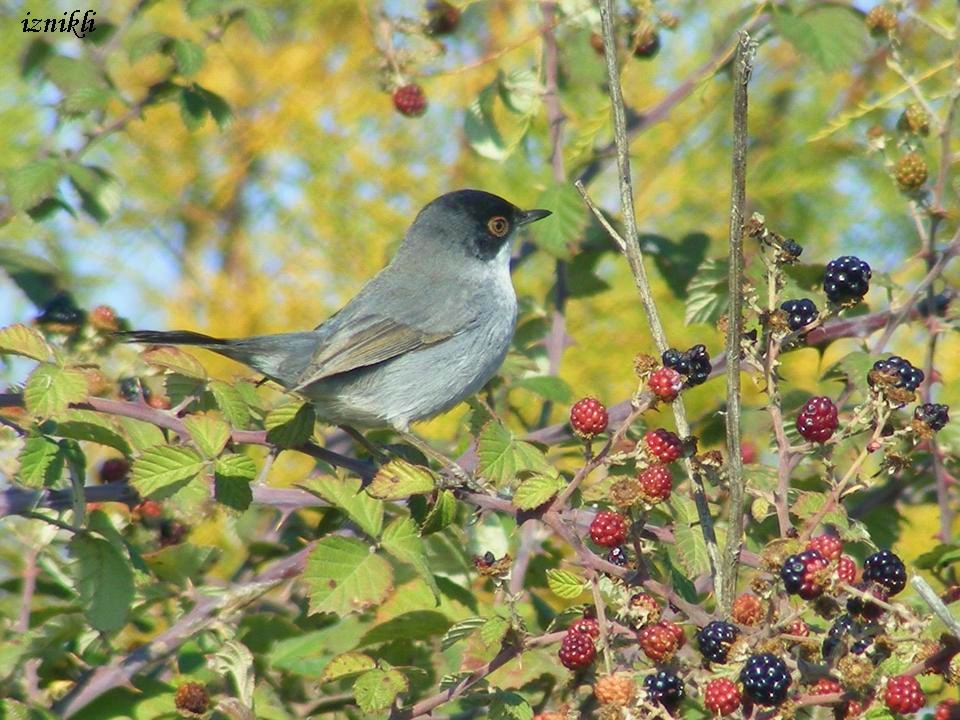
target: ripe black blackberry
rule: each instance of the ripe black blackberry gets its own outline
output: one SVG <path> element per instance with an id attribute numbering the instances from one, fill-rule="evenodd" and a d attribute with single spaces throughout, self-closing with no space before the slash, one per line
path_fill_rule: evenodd
<path id="1" fill-rule="evenodd" d="M 607 561 L 620 567 L 626 567 L 629 563 L 629 558 L 625 549 L 621 546 L 617 546 L 610 550 L 607 555 Z"/>
<path id="2" fill-rule="evenodd" d="M 664 366 L 675 370 L 686 378 L 684 386 L 691 387 L 701 384 L 707 380 L 712 369 L 709 355 L 704 344 L 698 344 L 683 352 L 670 348 L 662 354 L 662 361 Z"/>
<path id="3" fill-rule="evenodd" d="M 697 637 L 698 646 L 703 656 L 712 663 L 726 663 L 728 650 L 738 636 L 740 631 L 734 624 L 721 620 L 716 620 L 710 622 L 698 632 Z"/>
<path id="4" fill-rule="evenodd" d="M 875 362 L 872 369 L 868 374 L 868 386 L 873 387 L 886 378 L 890 378 L 894 387 L 916 390 L 924 380 L 924 375 L 923 371 L 915 367 L 907 360 L 895 355 L 885 360 L 880 360 Z"/>
<path id="5" fill-rule="evenodd" d="M 678 676 L 666 670 L 662 670 L 654 675 L 647 676 L 644 681 L 644 686 L 652 702 L 658 702 L 669 710 L 673 710 L 684 697 L 684 683 Z"/>
<path id="6" fill-rule="evenodd" d="M 824 291 L 828 299 L 834 303 L 841 303 L 847 301 L 859 302 L 867 292 L 872 274 L 870 266 L 865 262 L 854 256 L 842 256 L 829 262 L 824 275 L 823 284 Z"/>
<path id="7" fill-rule="evenodd" d="M 864 563 L 862 576 L 864 580 L 878 583 L 886 588 L 891 596 L 900 592 L 905 588 L 907 577 L 905 565 L 899 557 L 888 549 L 884 549 L 867 557 Z"/>
<path id="8" fill-rule="evenodd" d="M 869 648 L 873 641 L 873 636 L 880 630 L 875 623 L 857 621 L 849 614 L 845 613 L 839 616 L 830 627 L 821 647 L 824 660 L 829 662 L 833 658 L 844 654 L 845 650 L 841 651 L 841 648 L 848 648 L 850 652 L 856 655 L 862 654 Z"/>
<path id="9" fill-rule="evenodd" d="M 768 706 L 775 706 L 785 702 L 791 683 L 791 677 L 784 661 L 780 658 L 770 653 L 763 653 L 750 656 L 740 674 L 739 678 L 743 686 L 745 694 L 758 704 Z"/>
<path id="10" fill-rule="evenodd" d="M 915 408 L 914 420 L 926 426 L 931 430 L 938 431 L 944 427 L 949 421 L 948 406 L 943 404 L 935 403 L 925 403 Z"/>
<path id="11" fill-rule="evenodd" d="M 780 575 L 788 594 L 795 594 L 805 599 L 812 599 L 822 594 L 824 587 L 817 574 L 827 568 L 829 562 L 818 550 L 808 549 L 801 553 L 787 557 L 780 569 Z"/>
<path id="12" fill-rule="evenodd" d="M 877 620 L 883 613 L 885 608 L 861 596 L 851 596 L 847 601 L 846 606 L 848 613 L 860 619 L 867 620 Z M 885 586 L 875 582 L 862 581 L 854 587 L 869 596 L 884 601 L 888 600 L 889 592 Z"/>
<path id="13" fill-rule="evenodd" d="M 797 331 L 816 320 L 819 314 L 819 312 L 815 304 L 812 300 L 806 298 L 787 300 L 780 305 L 780 309 L 787 314 L 787 322 L 791 331 Z"/>

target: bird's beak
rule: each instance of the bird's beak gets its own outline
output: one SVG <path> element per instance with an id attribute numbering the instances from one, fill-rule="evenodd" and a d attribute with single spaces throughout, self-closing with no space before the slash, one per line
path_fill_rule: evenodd
<path id="1" fill-rule="evenodd" d="M 530 209 L 532 210 L 521 211 L 517 217 L 517 224 L 522 226 L 542 219 L 552 214 L 551 211 L 543 209 Z"/>

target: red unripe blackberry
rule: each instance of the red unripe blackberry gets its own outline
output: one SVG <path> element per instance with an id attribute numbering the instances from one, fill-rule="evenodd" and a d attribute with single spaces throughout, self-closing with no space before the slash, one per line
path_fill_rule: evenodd
<path id="1" fill-rule="evenodd" d="M 899 557 L 888 549 L 884 549 L 867 557 L 864 562 L 862 578 L 866 581 L 876 582 L 885 587 L 891 596 L 900 592 L 905 588 L 907 577 L 905 565 Z"/>
<path id="2" fill-rule="evenodd" d="M 589 529 L 591 540 L 599 546 L 611 548 L 619 545 L 626 539 L 627 527 L 626 519 L 618 513 L 610 511 L 600 511 L 594 516 Z"/>
<path id="3" fill-rule="evenodd" d="M 752 626 L 760 623 L 765 618 L 765 612 L 763 603 L 757 596 L 749 593 L 743 593 L 734 599 L 731 609 L 731 618 L 736 622 L 746 626 Z"/>
<path id="4" fill-rule="evenodd" d="M 179 686 L 176 691 L 175 696 L 175 707 L 179 710 L 191 715 L 201 715 L 207 712 L 209 705 L 209 697 L 205 687 L 199 683 L 190 682 Z"/>
<path id="5" fill-rule="evenodd" d="M 839 425 L 837 409 L 832 400 L 822 396 L 817 396 L 809 399 L 802 407 L 797 417 L 796 424 L 797 431 L 805 440 L 812 442 L 823 443 L 830 439 Z"/>
<path id="6" fill-rule="evenodd" d="M 859 302 L 869 289 L 869 282 L 872 276 L 870 265 L 854 256 L 842 256 L 829 262 L 826 268 L 823 281 L 823 289 L 828 299 L 834 303 Z"/>
<path id="7" fill-rule="evenodd" d="M 666 500 L 670 497 L 672 489 L 672 475 L 669 469 L 663 465 L 653 465 L 642 471 L 637 477 L 643 499 L 652 505 Z"/>
<path id="8" fill-rule="evenodd" d="M 427 25 L 427 31 L 429 35 L 438 36 L 453 33 L 457 28 L 460 21 L 461 11 L 455 6 L 445 0 L 431 0 L 427 5 L 427 12 L 428 16 Z"/>
<path id="9" fill-rule="evenodd" d="M 823 534 L 810 538 L 806 546 L 806 550 L 816 550 L 825 558 L 830 561 L 838 559 L 841 555 L 843 548 L 843 541 L 835 535 L 827 534 Z"/>
<path id="10" fill-rule="evenodd" d="M 583 439 L 590 439 L 606 430 L 609 420 L 607 411 L 604 405 L 595 398 L 587 397 L 580 400 L 572 406 L 570 413 L 570 425 L 574 432 Z"/>
<path id="11" fill-rule="evenodd" d="M 594 684 L 593 691 L 599 703 L 603 705 L 611 705 L 622 707 L 631 703 L 634 699 L 636 686 L 632 677 L 625 674 L 614 674 L 598 678 Z"/>
<path id="12" fill-rule="evenodd" d="M 568 629 L 568 633 L 576 633 L 588 636 L 593 639 L 599 639 L 600 633 L 598 621 L 594 618 L 581 618 L 570 625 Z"/>
<path id="13" fill-rule="evenodd" d="M 651 623 L 644 626 L 637 632 L 637 639 L 645 655 L 655 663 L 665 663 L 673 656 L 680 646 L 676 629 L 680 627 L 673 623 L 662 620 L 656 623 Z M 679 636 L 682 637 L 682 629 Z"/>
<path id="14" fill-rule="evenodd" d="M 795 594 L 805 599 L 812 599 L 823 593 L 824 587 L 821 576 L 823 571 L 829 564 L 826 558 L 817 550 L 807 550 L 799 554 L 787 557 L 780 569 L 780 575 L 788 594 Z"/>
<path id="15" fill-rule="evenodd" d="M 425 113 L 427 106 L 427 101 L 426 96 L 421 86 L 416 83 L 409 83 L 396 88 L 393 92 L 392 97 L 395 109 L 403 115 L 409 117 L 418 117 Z"/>
<path id="16" fill-rule="evenodd" d="M 701 654 L 712 663 L 726 663 L 728 650 L 740 634 L 739 628 L 728 622 L 721 620 L 714 620 L 709 623 L 698 632 L 697 641 Z"/>
<path id="17" fill-rule="evenodd" d="M 669 367 L 662 367 L 653 372 L 650 376 L 647 383 L 650 390 L 657 398 L 663 401 L 670 402 L 674 400 L 678 395 L 683 386 L 683 379 L 679 372 Z"/>
<path id="18" fill-rule="evenodd" d="M 858 569 L 855 561 L 850 556 L 842 555 L 837 562 L 836 574 L 839 580 L 850 585 L 854 584 L 857 580 Z"/>
<path id="19" fill-rule="evenodd" d="M 99 475 L 101 482 L 105 484 L 124 481 L 130 473 L 130 462 L 124 458 L 111 458 L 104 461 L 100 468 Z"/>
<path id="20" fill-rule="evenodd" d="M 884 692 L 884 700 L 887 707 L 894 712 L 904 714 L 910 714 L 918 711 L 926 704 L 926 698 L 916 678 L 911 675 L 900 675 L 888 679 Z"/>
<path id="21" fill-rule="evenodd" d="M 593 639 L 588 635 L 577 632 L 567 632 L 563 639 L 558 654 L 561 663 L 570 670 L 577 670 L 589 666 L 593 661 L 596 655 L 596 649 Z"/>
<path id="22" fill-rule="evenodd" d="M 731 714 L 739 708 L 741 701 L 741 693 L 739 688 L 732 680 L 725 678 L 715 678 L 707 682 L 704 692 L 704 705 L 713 715 L 722 716 Z"/>
<path id="23" fill-rule="evenodd" d="M 934 716 L 933 720 L 960 720 L 960 704 L 957 700 L 951 699 L 946 699 L 937 704 L 935 708 Z"/>
<path id="24" fill-rule="evenodd" d="M 831 678 L 821 678 L 810 688 L 810 695 L 816 696 L 838 694 L 843 692 L 843 688 L 839 682 Z"/>
<path id="25" fill-rule="evenodd" d="M 649 455 L 662 464 L 668 464 L 681 457 L 683 451 L 682 442 L 676 434 L 665 429 L 660 428 L 646 432 L 643 438 L 643 444 Z"/>
<path id="26" fill-rule="evenodd" d="M 90 311 L 89 320 L 90 324 L 95 328 L 101 331 L 108 332 L 112 332 L 119 329 L 119 323 L 114 309 L 109 306 L 103 305 L 99 305 Z"/>
<path id="27" fill-rule="evenodd" d="M 766 706 L 774 706 L 782 704 L 786 699 L 792 680 L 786 665 L 782 659 L 770 653 L 763 653 L 750 656 L 740 674 L 739 678 L 743 686 L 745 694 L 758 704 Z"/>
<path id="28" fill-rule="evenodd" d="M 810 633 L 810 629 L 806 622 L 799 618 L 790 622 L 784 629 L 785 633 L 791 635 L 799 637 L 808 637 Z"/>

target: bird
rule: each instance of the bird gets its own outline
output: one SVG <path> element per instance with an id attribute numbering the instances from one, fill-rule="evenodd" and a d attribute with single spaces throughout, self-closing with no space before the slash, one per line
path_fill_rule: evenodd
<path id="1" fill-rule="evenodd" d="M 197 346 L 248 365 L 287 390 L 301 395 L 314 404 L 319 418 L 333 424 L 355 428 L 389 427 L 406 434 L 411 423 L 441 415 L 482 388 L 498 371 L 508 351 L 516 325 L 517 301 L 510 273 L 511 243 L 518 229 L 552 214 L 546 209 L 523 210 L 499 196 L 477 189 L 460 189 L 439 196 L 423 207 L 412 222 L 392 260 L 359 291 L 344 307 L 312 330 L 227 339 L 184 330 L 166 331 L 139 330 L 116 333 L 121 341 L 158 345 Z"/>

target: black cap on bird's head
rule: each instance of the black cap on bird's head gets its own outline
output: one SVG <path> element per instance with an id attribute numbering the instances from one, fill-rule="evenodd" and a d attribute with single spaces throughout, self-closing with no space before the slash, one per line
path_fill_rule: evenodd
<path id="1" fill-rule="evenodd" d="M 421 210 L 407 234 L 407 243 L 420 246 L 422 250 L 440 250 L 435 244 L 439 241 L 447 244 L 459 241 L 463 247 L 457 248 L 469 256 L 485 260 L 491 260 L 511 238 L 518 227 L 548 217 L 552 212 L 542 209 L 522 210 L 508 201 L 496 195 L 481 190 L 465 189 L 445 194 L 435 199 Z"/>

